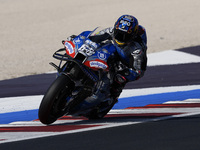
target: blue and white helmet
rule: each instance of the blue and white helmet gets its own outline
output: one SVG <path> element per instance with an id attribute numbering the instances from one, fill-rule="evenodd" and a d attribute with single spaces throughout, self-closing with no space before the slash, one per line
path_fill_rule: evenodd
<path id="1" fill-rule="evenodd" d="M 114 26 L 114 38 L 115 42 L 119 45 L 123 45 L 131 41 L 131 39 L 132 39 L 137 36 L 138 30 L 138 20 L 134 17 L 130 15 L 122 15 L 116 22 Z"/>

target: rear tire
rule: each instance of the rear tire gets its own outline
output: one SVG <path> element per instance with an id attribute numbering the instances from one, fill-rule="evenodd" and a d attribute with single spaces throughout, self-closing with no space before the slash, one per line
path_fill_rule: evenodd
<path id="1" fill-rule="evenodd" d="M 71 95 L 71 91 L 73 90 L 74 86 L 74 84 L 69 77 L 65 75 L 61 75 L 54 81 L 47 91 L 42 100 L 39 109 L 38 116 L 40 121 L 44 124 L 48 125 L 56 121 L 57 119 L 65 114 L 64 110 L 66 102 L 66 98 Z"/>

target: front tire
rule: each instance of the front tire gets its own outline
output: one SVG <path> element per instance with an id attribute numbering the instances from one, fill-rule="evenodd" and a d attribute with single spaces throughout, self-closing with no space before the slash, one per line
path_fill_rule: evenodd
<path id="1" fill-rule="evenodd" d="M 66 98 L 71 95 L 71 91 L 73 90 L 74 86 L 74 84 L 69 77 L 65 75 L 61 75 L 54 81 L 47 91 L 42 100 L 39 109 L 38 116 L 40 121 L 44 124 L 48 125 L 56 121 L 57 119 L 65 114 L 64 110 L 66 102 Z"/>

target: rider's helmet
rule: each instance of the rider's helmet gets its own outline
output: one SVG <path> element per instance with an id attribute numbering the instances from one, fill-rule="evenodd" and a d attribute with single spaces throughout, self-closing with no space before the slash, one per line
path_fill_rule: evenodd
<path id="1" fill-rule="evenodd" d="M 134 16 L 128 15 L 122 15 L 116 22 L 114 26 L 114 39 L 117 44 L 121 46 L 122 45 L 124 45 L 130 42 L 131 40 L 135 38 L 138 32 L 138 21 Z"/>

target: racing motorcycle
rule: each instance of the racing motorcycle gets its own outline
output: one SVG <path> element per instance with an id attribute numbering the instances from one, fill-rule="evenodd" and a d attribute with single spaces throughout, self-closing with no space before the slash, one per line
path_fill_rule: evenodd
<path id="1" fill-rule="evenodd" d="M 112 83 L 114 78 L 115 68 L 116 46 L 110 41 L 105 42 L 100 44 L 94 42 L 90 40 L 90 36 L 94 33 L 95 29 L 94 31 L 85 31 L 80 34 L 70 41 L 63 41 L 64 48 L 57 50 L 52 56 L 60 61 L 59 66 L 51 62 L 50 64 L 57 69 L 57 77 L 48 89 L 43 98 L 40 105 L 39 110 L 38 116 L 40 121 L 44 124 L 48 125 L 53 123 L 59 118 L 65 115 L 78 116 L 83 116 L 89 119 L 96 119 L 103 118 L 110 110 L 117 101 L 111 97 L 110 92 L 110 86 Z"/>

